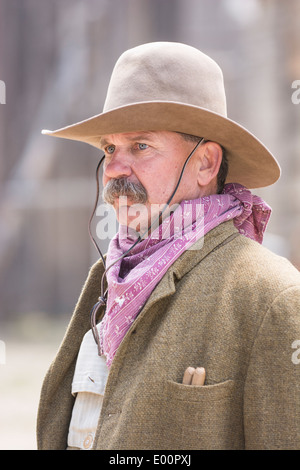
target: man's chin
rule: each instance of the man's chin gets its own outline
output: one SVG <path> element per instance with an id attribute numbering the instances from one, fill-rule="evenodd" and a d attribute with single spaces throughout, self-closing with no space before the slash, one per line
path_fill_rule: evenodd
<path id="1" fill-rule="evenodd" d="M 144 236 L 145 232 L 147 233 L 148 229 L 148 221 L 142 221 L 134 219 L 131 220 L 127 218 L 119 218 L 118 220 L 119 224 L 125 227 L 127 227 L 128 231 L 131 232 L 135 233 L 140 236 Z"/>
<path id="2" fill-rule="evenodd" d="M 133 231 L 142 236 L 142 232 L 146 231 L 148 227 L 148 211 L 146 211 L 144 205 L 141 211 L 135 210 L 134 205 L 126 204 L 128 205 L 120 205 L 118 204 L 113 206 L 115 210 L 117 219 L 120 225 L 127 227 L 131 231 Z"/>

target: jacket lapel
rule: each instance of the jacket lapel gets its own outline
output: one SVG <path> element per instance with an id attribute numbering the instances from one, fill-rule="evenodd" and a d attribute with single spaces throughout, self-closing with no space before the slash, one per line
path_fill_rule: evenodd
<path id="1" fill-rule="evenodd" d="M 229 221 L 220 225 L 207 234 L 204 239 L 200 240 L 194 245 L 192 249 L 185 252 L 176 260 L 151 294 L 144 308 L 139 316 L 143 316 L 144 312 L 150 308 L 155 303 L 175 293 L 176 289 L 176 281 L 181 279 L 198 264 L 211 253 L 221 247 L 232 239 L 239 235 L 239 233 L 231 221 Z"/>

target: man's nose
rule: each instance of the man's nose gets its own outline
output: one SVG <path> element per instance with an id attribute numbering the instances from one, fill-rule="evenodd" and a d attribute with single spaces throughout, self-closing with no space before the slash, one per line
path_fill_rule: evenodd
<path id="1" fill-rule="evenodd" d="M 129 158 L 123 152 L 118 152 L 111 157 L 107 163 L 104 163 L 104 176 L 109 179 L 114 178 L 129 177 L 132 173 L 131 163 Z"/>

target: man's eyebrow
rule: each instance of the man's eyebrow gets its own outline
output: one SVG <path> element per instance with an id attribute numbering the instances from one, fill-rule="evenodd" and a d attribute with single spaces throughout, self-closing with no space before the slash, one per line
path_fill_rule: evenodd
<path id="1" fill-rule="evenodd" d="M 100 147 L 102 148 L 109 144 L 109 141 L 107 139 L 103 139 L 103 137 L 101 137 L 100 140 Z"/>
<path id="2" fill-rule="evenodd" d="M 109 142 L 105 139 L 101 137 L 100 140 L 100 147 L 102 148 L 108 144 Z"/>
<path id="3" fill-rule="evenodd" d="M 149 132 L 145 132 L 138 134 L 131 137 L 129 137 L 129 140 L 134 141 L 141 140 L 145 139 L 153 141 L 154 139 L 153 134 Z"/>
<path id="4" fill-rule="evenodd" d="M 144 140 L 153 141 L 154 139 L 151 132 L 143 132 L 143 133 L 135 134 L 131 136 L 128 137 L 128 140 L 132 142 L 137 141 Z M 111 142 L 106 139 L 101 137 L 100 140 L 100 147 L 102 148 L 107 145 L 111 143 Z"/>

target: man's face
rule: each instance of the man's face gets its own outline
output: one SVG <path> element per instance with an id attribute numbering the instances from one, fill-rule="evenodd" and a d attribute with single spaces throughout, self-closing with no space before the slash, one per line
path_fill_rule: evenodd
<path id="1" fill-rule="evenodd" d="M 196 144 L 185 140 L 181 135 L 174 132 L 164 131 L 154 132 L 135 132 L 106 135 L 101 137 L 101 147 L 105 154 L 104 171 L 103 175 L 104 195 L 107 190 L 109 198 L 104 198 L 114 207 L 119 222 L 124 225 L 130 225 L 134 230 L 141 231 L 148 227 L 155 214 L 168 200 L 173 192 L 180 175 L 184 162 Z M 201 196 L 201 191 L 197 182 L 197 159 L 192 157 L 186 168 L 176 193 L 170 204 L 175 205 L 186 199 L 194 199 Z M 122 197 L 117 190 L 112 193 L 109 186 L 114 184 L 115 180 L 121 183 L 121 179 L 138 186 L 142 186 L 142 192 L 138 191 L 138 197 L 131 191 L 123 190 Z M 141 205 L 142 200 L 143 209 L 136 213 L 137 203 Z M 132 226 L 135 219 L 138 223 L 138 227 Z"/>

